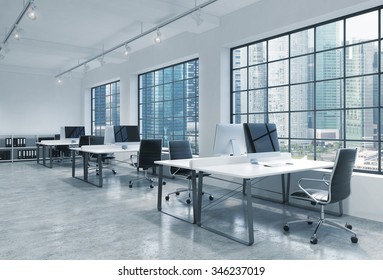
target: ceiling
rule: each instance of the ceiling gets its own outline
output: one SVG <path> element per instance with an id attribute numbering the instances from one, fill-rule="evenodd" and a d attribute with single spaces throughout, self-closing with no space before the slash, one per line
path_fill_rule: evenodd
<path id="1" fill-rule="evenodd" d="M 25 15 L 21 20 L 19 26 L 22 30 L 20 41 L 10 37 L 6 48 L 1 51 L 3 57 L 0 61 L 0 69 L 26 69 L 42 71 L 56 75 L 61 73 L 125 42 L 171 19 L 204 3 L 209 0 L 67 0 L 34 0 L 37 7 L 37 19 L 32 21 Z M 217 0 L 217 1 L 201 9 L 202 24 L 197 24 L 194 13 L 184 17 L 160 29 L 163 40 L 185 32 L 201 33 L 219 26 L 221 17 L 261 0 Z M 0 44 L 21 13 L 26 0 L 0 0 Z M 155 31 L 129 44 L 133 52 L 153 44 Z M 105 55 L 105 63 L 120 63 L 127 60 L 123 53 L 125 48 L 121 47 Z M 100 62 L 96 60 L 87 64 L 92 68 L 100 66 Z"/>

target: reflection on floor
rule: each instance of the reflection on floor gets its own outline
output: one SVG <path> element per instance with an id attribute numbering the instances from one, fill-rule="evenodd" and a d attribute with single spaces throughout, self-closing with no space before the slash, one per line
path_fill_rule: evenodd
<path id="1" fill-rule="evenodd" d="M 47 168 L 32 162 L 0 163 L 0 259 L 40 259 L 84 259 L 88 260 L 103 259 L 181 259 L 275 259 L 279 260 L 354 259 L 362 260 L 383 259 L 383 243 L 377 241 L 383 239 L 383 224 L 376 222 L 343 215 L 340 220 L 349 221 L 358 234 L 359 243 L 352 245 L 349 234 L 326 227 L 319 232 L 319 244 L 311 245 L 309 241 L 314 227 L 303 224 L 292 227 L 287 235 L 282 228 L 285 221 L 307 213 L 303 209 L 253 198 L 255 238 L 254 246 L 246 246 L 210 232 L 195 225 L 174 218 L 157 211 L 157 188 L 151 189 L 145 181 L 129 189 L 128 182 L 132 176 L 137 176 L 136 170 L 122 163 L 116 167 L 117 174 L 113 175 L 105 169 L 104 188 L 98 188 L 82 181 L 71 177 L 70 162 L 55 164 L 52 169 Z M 220 200 L 223 189 L 208 187 L 209 192 L 214 193 L 215 200 L 204 199 L 204 209 L 203 222 L 211 227 L 246 237 L 246 226 L 243 217 L 245 203 L 241 191 L 228 199 Z M 180 216 L 191 217 L 191 206 L 185 203 L 185 196 L 173 197 L 168 201 L 163 200 L 163 209 Z M 186 181 L 169 178 L 163 192 L 171 191 Z M 92 178 L 97 182 L 97 175 L 91 174 Z"/>

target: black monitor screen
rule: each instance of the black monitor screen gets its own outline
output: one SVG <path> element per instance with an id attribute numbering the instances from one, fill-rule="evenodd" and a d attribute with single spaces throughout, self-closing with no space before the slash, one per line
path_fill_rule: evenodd
<path id="1" fill-rule="evenodd" d="M 85 127 L 83 126 L 66 126 L 65 129 L 65 138 L 81 138 L 79 137 L 85 135 Z"/>
<path id="2" fill-rule="evenodd" d="M 114 126 L 114 132 L 115 142 L 139 142 L 140 140 L 140 138 L 138 126 L 132 125 L 127 125 L 125 126 Z"/>
<path id="3" fill-rule="evenodd" d="M 276 125 L 272 123 L 244 123 L 245 137 L 246 135 L 247 153 L 271 152 L 280 151 L 279 147 L 278 136 L 277 132 Z"/>

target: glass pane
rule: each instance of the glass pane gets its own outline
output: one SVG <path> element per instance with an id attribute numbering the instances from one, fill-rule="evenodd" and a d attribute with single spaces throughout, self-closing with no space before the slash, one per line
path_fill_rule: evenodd
<path id="1" fill-rule="evenodd" d="M 234 69 L 232 78 L 233 86 L 233 91 L 246 90 L 247 88 L 247 69 L 241 69 L 239 70 L 235 70 Z"/>
<path id="2" fill-rule="evenodd" d="M 266 112 L 267 110 L 267 99 L 266 95 L 267 91 L 265 90 L 255 90 L 249 92 L 249 100 L 248 104 L 249 108 L 249 113 L 259 113 Z"/>
<path id="3" fill-rule="evenodd" d="M 267 83 L 267 70 L 266 64 L 261 64 L 263 65 L 260 65 L 252 67 L 249 68 L 249 89 L 263 88 L 266 87 Z"/>
<path id="4" fill-rule="evenodd" d="M 162 85 L 160 86 L 156 86 L 155 89 L 155 101 L 163 101 L 163 87 Z"/>
<path id="5" fill-rule="evenodd" d="M 343 117 L 342 111 L 338 110 L 328 110 L 324 111 L 316 111 L 316 137 L 319 139 L 342 139 L 343 135 L 341 128 L 343 127 L 342 122 Z"/>
<path id="6" fill-rule="evenodd" d="M 262 43 L 254 44 L 249 46 L 249 65 L 251 65 L 263 63 L 267 61 L 267 47 L 266 42 L 260 42 Z"/>
<path id="7" fill-rule="evenodd" d="M 290 41 L 290 48 L 291 54 L 289 55 L 293 56 L 305 54 L 310 53 L 314 51 L 314 30 L 313 28 L 291 34 Z"/>
<path id="8" fill-rule="evenodd" d="M 233 113 L 238 114 L 242 113 L 246 113 L 248 112 L 247 108 L 248 104 L 247 99 L 247 92 L 245 91 L 241 92 L 237 92 L 233 93 Z"/>
<path id="9" fill-rule="evenodd" d="M 241 47 L 243 48 L 235 49 L 232 51 L 233 67 L 234 69 L 242 67 L 247 66 L 247 47 Z"/>
<path id="10" fill-rule="evenodd" d="M 184 64 L 179 64 L 175 66 L 174 67 L 174 81 L 176 81 L 184 79 Z"/>
<path id="11" fill-rule="evenodd" d="M 291 128 L 291 137 L 294 138 L 308 138 L 312 135 L 313 125 L 313 112 L 298 112 L 296 113 L 291 113 L 291 117 L 290 119 L 291 121 L 290 126 L 291 124 L 290 130 Z"/>
<path id="12" fill-rule="evenodd" d="M 368 76 L 366 77 L 360 77 L 356 78 L 346 79 L 346 107 L 350 108 L 351 107 L 374 107 L 378 106 L 378 85 L 377 87 L 378 77 L 376 76 Z"/>
<path id="13" fill-rule="evenodd" d="M 284 61 L 275 62 L 269 64 L 268 74 L 269 76 L 268 77 L 269 81 L 268 82 L 269 86 L 273 86 L 284 85 L 288 83 L 289 79 L 289 67 L 288 60 L 284 60 Z"/>
<path id="14" fill-rule="evenodd" d="M 173 81 L 173 67 L 167 67 L 169 68 L 165 68 L 164 71 L 164 83 L 169 83 Z"/>
<path id="15" fill-rule="evenodd" d="M 296 83 L 309 82 L 314 80 L 314 55 L 310 55 L 306 56 L 303 56 L 296 58 L 291 59 L 291 66 L 290 83 Z"/>
<path id="16" fill-rule="evenodd" d="M 269 112 L 273 112 L 288 111 L 289 107 L 289 88 L 287 87 L 279 87 L 277 88 L 273 88 L 269 89 L 268 100 L 268 108 Z"/>
<path id="17" fill-rule="evenodd" d="M 338 47 L 343 46 L 343 39 L 344 35 L 343 20 L 339 21 L 323 25 L 316 28 L 316 51 L 320 51 L 324 50 Z"/>
<path id="18" fill-rule="evenodd" d="M 156 71 L 155 72 L 155 81 L 154 81 L 156 85 L 163 84 L 163 70 L 158 70 Z"/>
<path id="19" fill-rule="evenodd" d="M 347 76 L 367 74 L 371 73 L 375 73 L 378 71 L 378 67 L 376 59 L 376 55 L 378 52 L 378 46 L 377 42 L 371 42 L 373 43 L 368 43 L 350 47 L 346 47 L 346 74 Z"/>
<path id="20" fill-rule="evenodd" d="M 237 124 L 246 123 L 247 123 L 247 115 L 233 115 L 233 123 Z"/>
<path id="21" fill-rule="evenodd" d="M 316 79 L 319 80 L 329 79 L 341 77 L 343 76 L 343 49 L 338 49 L 319 53 L 316 54 Z"/>
<path id="22" fill-rule="evenodd" d="M 378 109 L 356 109 L 354 110 L 346 110 L 345 115 L 346 127 L 346 135 L 347 139 L 352 139 L 359 140 L 363 139 L 368 140 L 373 140 L 377 138 L 376 132 L 377 126 Z"/>
<path id="23" fill-rule="evenodd" d="M 278 137 L 287 138 L 288 138 L 289 134 L 289 117 L 288 113 L 272 113 L 274 114 L 269 114 L 269 123 L 275 123 L 277 127 Z"/>
<path id="24" fill-rule="evenodd" d="M 292 158 L 299 159 L 313 159 L 314 157 L 314 152 L 313 148 L 314 148 L 312 141 L 313 140 L 291 140 L 291 142 L 290 146 L 291 146 L 290 150 L 292 157 Z"/>
<path id="25" fill-rule="evenodd" d="M 314 108 L 314 85 L 312 83 L 308 84 L 294 85 L 290 87 L 290 108 L 292 111 L 301 110 L 313 110 Z"/>
<path id="26" fill-rule="evenodd" d="M 277 60 L 285 58 L 287 58 L 289 54 L 289 40 L 288 36 L 282 36 L 284 37 L 279 37 L 268 41 L 268 60 L 270 61 Z"/>
<path id="27" fill-rule="evenodd" d="M 378 171 L 378 144 L 377 142 L 361 141 L 349 141 L 347 142 L 346 143 L 346 147 L 349 148 L 358 148 L 358 157 L 356 161 L 355 166 L 356 169 L 360 169 L 372 171 Z"/>
<path id="28" fill-rule="evenodd" d="M 343 107 L 343 80 L 332 80 L 330 81 L 320 82 L 316 83 L 316 109 L 330 109 L 334 108 L 335 109 Z"/>
<path id="29" fill-rule="evenodd" d="M 171 100 L 173 97 L 173 85 L 171 84 L 165 84 L 164 87 L 164 100 Z"/>
<path id="30" fill-rule="evenodd" d="M 184 98 L 184 85 L 183 81 L 178 81 L 180 82 L 175 82 L 174 85 L 174 99 Z"/>
<path id="31" fill-rule="evenodd" d="M 185 63 L 185 78 L 187 79 L 194 78 L 195 76 L 196 65 L 195 61 L 192 61 Z"/>
<path id="32" fill-rule="evenodd" d="M 378 11 L 374 11 L 372 12 L 353 17 L 346 19 L 346 40 L 347 44 L 352 44 L 369 40 L 376 39 L 378 38 Z"/>
<path id="33" fill-rule="evenodd" d="M 334 162 L 335 160 L 336 154 L 338 149 L 343 147 L 343 143 L 338 141 L 331 141 L 325 140 L 327 141 L 317 141 L 316 146 L 316 153 L 317 151 L 316 158 L 317 160 L 326 161 L 330 161 Z"/>
<path id="34" fill-rule="evenodd" d="M 247 122 L 252 123 L 250 122 L 259 123 L 263 123 L 267 122 L 267 115 L 265 114 L 252 114 L 250 115 L 249 116 L 249 121 Z"/>

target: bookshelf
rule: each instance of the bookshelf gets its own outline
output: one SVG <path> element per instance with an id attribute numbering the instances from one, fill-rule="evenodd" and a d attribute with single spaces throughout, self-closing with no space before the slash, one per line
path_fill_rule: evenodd
<path id="1" fill-rule="evenodd" d="M 37 155 L 36 146 L 36 141 L 41 137 L 54 139 L 54 136 L 50 135 L 49 136 L 43 135 L 44 136 L 36 135 L 0 135 L 0 162 L 12 162 L 30 160 L 35 160 Z"/>

